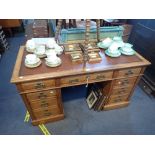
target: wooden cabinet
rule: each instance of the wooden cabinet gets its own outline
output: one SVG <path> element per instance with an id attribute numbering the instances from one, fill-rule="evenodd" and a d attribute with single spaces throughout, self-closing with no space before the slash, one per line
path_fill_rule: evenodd
<path id="1" fill-rule="evenodd" d="M 20 19 L 1 19 L 0 21 L 0 25 L 5 28 L 21 27 L 19 26 L 21 26 L 22 20 Z"/>
<path id="2" fill-rule="evenodd" d="M 31 116 L 33 125 L 50 122 L 62 119 L 64 118 L 64 111 L 61 96 L 61 88 L 66 87 L 72 86 L 92 83 L 96 82 L 100 82 L 103 88 L 103 92 L 106 96 L 105 105 L 101 108 L 104 110 L 108 110 L 123 107 L 128 105 L 131 96 L 137 83 L 142 75 L 144 71 L 146 66 L 150 64 L 149 62 L 137 53 L 132 56 L 126 56 L 122 55 L 117 58 L 111 58 L 105 55 L 103 51 L 99 52 L 102 58 L 102 61 L 98 63 L 94 63 L 88 62 L 84 65 L 84 64 L 73 63 L 70 59 L 69 55 L 62 54 L 60 57 L 62 61 L 62 65 L 55 68 L 51 68 L 45 65 L 45 63 L 42 59 L 42 65 L 36 68 L 32 69 L 26 68 L 23 63 L 25 58 L 26 53 L 24 46 L 21 46 L 16 62 L 13 73 L 12 77 L 11 82 L 16 84 L 19 92 L 20 93 L 27 108 Z"/>

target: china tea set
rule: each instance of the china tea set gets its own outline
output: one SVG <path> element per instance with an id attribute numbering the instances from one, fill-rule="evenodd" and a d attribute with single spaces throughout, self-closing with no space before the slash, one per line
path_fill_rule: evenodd
<path id="1" fill-rule="evenodd" d="M 100 42 L 96 45 L 100 48 L 106 49 L 105 52 L 105 54 L 111 57 L 118 57 L 122 54 L 130 56 L 130 55 L 134 55 L 135 53 L 135 52 L 132 47 L 133 47 L 133 45 L 129 43 L 124 43 L 121 37 L 116 36 L 114 37 L 112 38 L 114 39 L 108 38 L 107 38 L 101 42 Z"/>
<path id="2" fill-rule="evenodd" d="M 54 39 L 50 38 L 45 45 L 41 44 L 36 44 L 32 39 L 27 41 L 26 44 L 26 51 L 31 54 L 26 55 L 25 60 L 25 66 L 31 68 L 37 67 L 42 63 L 41 58 L 45 58 L 45 64 L 50 67 L 56 67 L 60 65 L 61 65 L 61 59 L 56 55 L 61 55 L 63 51 L 63 48 L 56 43 Z"/>

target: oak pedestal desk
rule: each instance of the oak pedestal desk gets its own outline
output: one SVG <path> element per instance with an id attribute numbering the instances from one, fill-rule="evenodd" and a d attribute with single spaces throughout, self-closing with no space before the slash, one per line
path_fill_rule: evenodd
<path id="1" fill-rule="evenodd" d="M 61 97 L 61 88 L 66 87 L 85 84 L 89 83 L 100 82 L 103 84 L 103 92 L 106 96 L 105 104 L 102 108 L 103 110 L 107 110 L 124 107 L 128 105 L 131 96 L 137 83 L 142 75 L 144 71 L 146 66 L 150 64 L 147 60 L 137 53 L 132 56 L 126 56 L 122 55 L 117 58 L 111 58 L 105 55 L 103 50 L 99 52 L 102 58 L 102 61 L 94 63 L 95 62 L 80 63 L 72 62 L 69 55 L 64 53 L 60 56 L 62 63 L 60 67 L 51 68 L 45 65 L 45 61 L 46 60 L 42 59 L 42 63 L 39 67 L 31 69 L 25 67 L 24 62 L 25 56 L 27 53 L 24 46 L 21 46 L 18 54 L 12 77 L 11 82 L 16 84 L 18 90 L 24 102 L 26 107 L 30 114 L 32 121 L 33 125 L 50 122 L 63 119 L 64 117 L 64 111 L 62 102 Z"/>

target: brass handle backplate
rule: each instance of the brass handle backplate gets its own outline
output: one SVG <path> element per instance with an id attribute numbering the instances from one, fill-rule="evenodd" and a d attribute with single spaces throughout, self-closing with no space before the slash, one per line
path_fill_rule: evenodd
<path id="1" fill-rule="evenodd" d="M 79 79 L 73 79 L 68 81 L 70 82 L 68 83 L 75 83 L 79 82 Z"/>
<path id="2" fill-rule="evenodd" d="M 96 78 L 98 80 L 105 78 L 105 76 L 103 75 L 97 75 Z"/>
<path id="3" fill-rule="evenodd" d="M 40 89 L 45 88 L 45 84 L 43 82 L 39 82 L 37 83 L 36 83 L 34 87 L 36 88 L 34 89 Z"/>

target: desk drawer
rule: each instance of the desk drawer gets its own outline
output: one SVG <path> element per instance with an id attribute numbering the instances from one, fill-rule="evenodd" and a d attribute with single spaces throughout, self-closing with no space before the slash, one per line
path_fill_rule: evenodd
<path id="1" fill-rule="evenodd" d="M 133 87 L 123 87 L 125 88 L 121 87 L 123 88 L 113 89 L 112 91 L 112 95 L 122 95 L 130 93 Z"/>
<path id="2" fill-rule="evenodd" d="M 114 88 L 126 87 L 130 86 L 131 88 L 133 86 L 137 78 L 138 77 L 135 77 L 131 78 L 127 78 L 119 79 L 114 81 L 114 86 L 113 84 Z"/>
<path id="3" fill-rule="evenodd" d="M 129 69 L 124 69 L 117 71 L 116 76 L 119 77 L 123 77 L 136 76 L 140 74 L 141 68 L 127 68 Z"/>
<path id="4" fill-rule="evenodd" d="M 29 101 L 34 100 L 43 99 L 47 99 L 45 98 L 51 97 L 52 99 L 55 98 L 56 100 L 57 95 L 57 91 L 55 90 L 50 90 L 46 91 L 42 91 L 40 92 L 30 93 L 26 94 L 27 97 Z"/>
<path id="5" fill-rule="evenodd" d="M 32 109 L 46 108 L 50 106 L 57 106 L 58 104 L 58 100 L 55 98 L 44 98 L 46 99 L 42 99 L 34 100 L 30 101 L 30 105 Z"/>
<path id="6" fill-rule="evenodd" d="M 55 80 L 44 80 L 42 81 L 36 81 L 24 83 L 21 84 L 21 86 L 24 91 L 27 91 L 30 90 L 28 91 L 33 90 L 41 90 L 47 88 L 49 88 L 55 86 Z"/>
<path id="7" fill-rule="evenodd" d="M 129 94 L 125 94 L 127 95 L 122 95 L 124 96 L 120 95 L 114 96 L 114 95 L 110 97 L 108 104 L 109 102 L 109 104 L 121 102 L 126 101 L 128 98 Z"/>
<path id="8" fill-rule="evenodd" d="M 90 75 L 90 80 L 96 81 L 100 81 L 105 80 L 112 79 L 113 73 L 112 71 L 108 71 L 110 72 L 106 72 L 96 73 L 88 75 L 89 77 Z"/>
<path id="9" fill-rule="evenodd" d="M 86 82 L 86 76 L 84 75 L 80 75 L 82 76 L 77 76 L 65 77 L 61 79 L 60 78 L 60 82 L 61 86 L 71 85 L 78 84 L 85 82 Z"/>
<path id="10" fill-rule="evenodd" d="M 37 119 L 38 119 L 42 118 L 56 115 L 60 114 L 60 109 L 56 107 L 49 107 L 51 108 L 46 108 L 39 110 L 33 111 L 34 115 L 36 118 Z"/>

